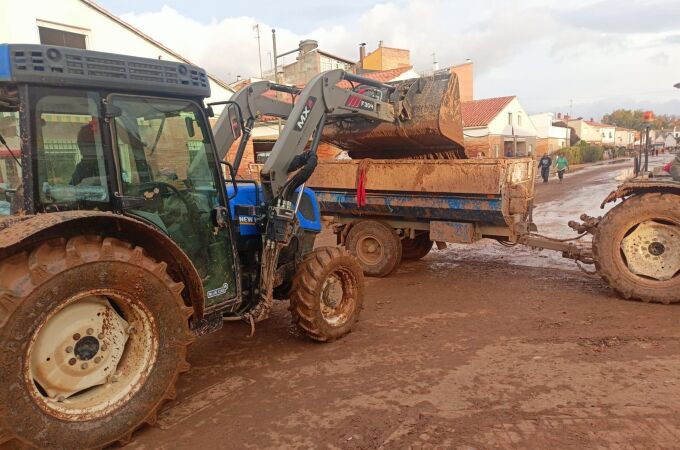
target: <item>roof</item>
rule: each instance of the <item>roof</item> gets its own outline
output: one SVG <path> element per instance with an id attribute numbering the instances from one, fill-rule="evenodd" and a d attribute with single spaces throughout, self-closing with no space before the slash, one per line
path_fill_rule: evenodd
<path id="1" fill-rule="evenodd" d="M 591 126 L 601 128 L 610 128 L 615 127 L 614 125 L 604 124 L 599 122 L 587 120 L 584 120 L 585 123 Z"/>
<path id="2" fill-rule="evenodd" d="M 351 60 L 346 58 L 335 55 L 326 51 L 320 49 L 316 49 L 318 53 L 327 56 L 336 60 L 342 61 L 352 65 L 356 64 L 356 61 Z"/>
<path id="3" fill-rule="evenodd" d="M 382 71 L 368 72 L 360 74 L 360 76 L 378 81 L 382 83 L 388 82 L 407 72 L 413 68 L 412 66 L 406 66 L 404 67 Z M 344 88 L 351 88 L 352 84 L 346 80 L 342 80 L 338 85 L 339 87 Z"/>
<path id="4" fill-rule="evenodd" d="M 480 127 L 488 125 L 516 96 L 507 96 L 505 97 L 500 97 L 476 100 L 461 103 L 463 123 L 463 127 Z"/>
<path id="5" fill-rule="evenodd" d="M 116 22 L 120 25 L 136 34 L 140 37 L 161 49 L 184 63 L 196 66 L 199 66 L 192 62 L 144 33 L 97 4 L 92 0 L 80 0 L 81 2 L 102 14 L 103 15 Z M 208 73 L 209 78 L 218 85 L 228 90 L 233 91 L 228 84 L 215 76 Z"/>

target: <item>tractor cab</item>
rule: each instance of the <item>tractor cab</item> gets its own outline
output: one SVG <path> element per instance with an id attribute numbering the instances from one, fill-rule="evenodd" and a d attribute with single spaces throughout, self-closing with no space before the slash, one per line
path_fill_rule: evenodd
<path id="1" fill-rule="evenodd" d="M 225 188 L 203 100 L 211 94 L 206 71 L 187 64 L 100 53 L 76 49 L 30 45 L 0 45 L 0 175 L 0 217 L 76 211 L 103 211 L 126 215 L 145 223 L 171 238 L 189 257 L 202 281 L 206 308 L 234 309 L 238 306 L 238 269 L 228 220 Z"/>

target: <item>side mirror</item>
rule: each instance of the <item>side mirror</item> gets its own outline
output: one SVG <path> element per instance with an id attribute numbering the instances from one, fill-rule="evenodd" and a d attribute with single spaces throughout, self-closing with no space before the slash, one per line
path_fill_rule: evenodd
<path id="1" fill-rule="evenodd" d="M 190 117 L 186 116 L 185 119 L 185 126 L 189 137 L 195 137 L 194 120 Z"/>
<path id="2" fill-rule="evenodd" d="M 228 115 L 228 119 L 231 126 L 232 134 L 234 139 L 238 139 L 242 133 L 240 116 L 238 108 L 235 104 L 232 103 L 227 106 L 226 114 Z"/>

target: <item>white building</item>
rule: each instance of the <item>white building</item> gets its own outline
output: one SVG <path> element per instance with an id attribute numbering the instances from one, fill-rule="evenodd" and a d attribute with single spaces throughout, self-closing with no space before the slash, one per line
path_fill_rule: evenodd
<path id="1" fill-rule="evenodd" d="M 64 46 L 186 63 L 193 64 L 185 58 L 128 24 L 90 0 L 0 0 L 0 43 L 47 44 Z M 233 92 L 227 84 L 213 76 L 209 76 L 210 85 L 212 94 L 208 102 L 228 100 Z"/>
<path id="2" fill-rule="evenodd" d="M 537 129 L 515 95 L 462 102 L 461 106 L 464 131 L 465 148 L 466 154 L 470 157 L 482 156 L 496 158 L 507 156 L 528 156 L 535 155 L 537 139 Z"/>
<path id="3" fill-rule="evenodd" d="M 531 121 L 536 128 L 538 140 L 537 147 L 537 155 L 549 154 L 570 145 L 571 129 L 565 126 L 554 126 L 555 116 L 553 113 L 538 113 L 530 116 Z"/>

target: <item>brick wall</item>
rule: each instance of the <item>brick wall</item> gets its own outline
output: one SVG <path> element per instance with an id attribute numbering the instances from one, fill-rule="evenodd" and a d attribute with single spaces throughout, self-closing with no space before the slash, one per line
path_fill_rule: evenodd
<path id="1" fill-rule="evenodd" d="M 484 153 L 487 157 L 491 157 L 491 149 L 489 136 L 481 137 L 467 137 L 467 135 L 464 139 L 465 151 L 468 158 L 476 158 L 480 152 Z"/>
<path id="2" fill-rule="evenodd" d="M 460 98 L 462 102 L 471 101 L 474 99 L 473 90 L 473 63 L 466 63 L 461 65 L 452 67 L 451 70 L 457 75 L 459 82 L 459 86 Z"/>

